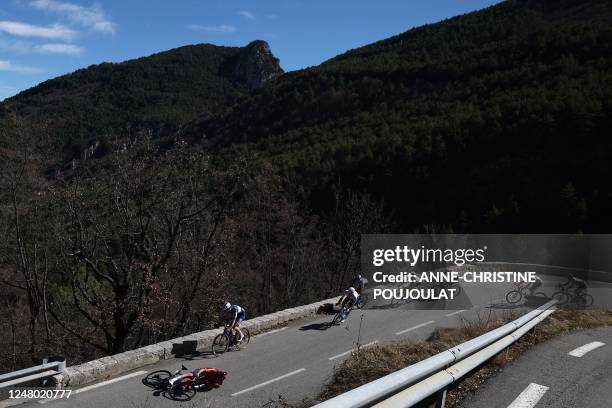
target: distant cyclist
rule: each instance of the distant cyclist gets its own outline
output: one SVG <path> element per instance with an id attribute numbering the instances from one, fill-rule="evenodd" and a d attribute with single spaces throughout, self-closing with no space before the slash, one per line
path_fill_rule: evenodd
<path id="1" fill-rule="evenodd" d="M 352 287 L 354 287 L 359 295 L 361 295 L 364 287 L 365 285 L 365 279 L 359 274 L 353 278 L 352 285 Z"/>
<path id="2" fill-rule="evenodd" d="M 576 289 L 576 293 L 579 294 L 587 288 L 587 285 L 585 280 L 576 277 L 572 274 L 569 275 L 569 276 L 571 284 L 570 287 L 574 287 Z"/>
<path id="3" fill-rule="evenodd" d="M 528 289 L 529 289 L 530 295 L 533 296 L 536 290 L 537 289 L 541 287 L 543 283 L 540 277 L 536 275 L 535 276 L 534 282 L 531 282 Z"/>
<path id="4" fill-rule="evenodd" d="M 228 302 L 224 304 L 223 309 L 225 312 L 229 312 L 232 320 L 229 326 L 230 332 L 231 330 L 233 334 L 234 329 L 240 335 L 236 342 L 240 343 L 243 340 L 244 336 L 242 332 L 239 327 L 241 322 L 246 319 L 246 310 L 238 305 L 233 305 Z"/>
<path id="5" fill-rule="evenodd" d="M 353 286 L 344 291 L 344 293 L 337 303 L 337 305 L 341 305 L 342 307 L 346 308 L 346 312 L 341 322 L 344 322 L 346 317 L 356 303 L 359 297 L 359 295 Z"/>

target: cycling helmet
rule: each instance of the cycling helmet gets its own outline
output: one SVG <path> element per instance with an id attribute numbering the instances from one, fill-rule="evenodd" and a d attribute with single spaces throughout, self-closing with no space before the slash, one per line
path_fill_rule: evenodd
<path id="1" fill-rule="evenodd" d="M 350 292 L 356 292 L 356 289 L 353 287 L 351 287 L 347 290 Z"/>
<path id="2" fill-rule="evenodd" d="M 226 311 L 230 309 L 231 308 L 231 304 L 228 302 L 226 302 L 223 306 L 223 310 L 227 310 Z"/>

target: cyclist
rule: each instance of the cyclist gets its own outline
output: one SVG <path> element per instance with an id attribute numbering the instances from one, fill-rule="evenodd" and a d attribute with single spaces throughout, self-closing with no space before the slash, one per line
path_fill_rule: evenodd
<path id="1" fill-rule="evenodd" d="M 346 312 L 343 316 L 341 322 L 344 322 L 346 318 L 350 312 L 352 307 L 354 306 L 358 299 L 359 295 L 353 286 L 344 291 L 344 293 L 339 300 L 336 305 L 340 305 L 345 308 L 346 308 Z"/>
<path id="2" fill-rule="evenodd" d="M 534 282 L 531 282 L 528 289 L 531 296 L 533 296 L 536 290 L 537 289 L 541 287 L 543 283 L 540 277 L 536 275 L 535 276 Z"/>
<path id="3" fill-rule="evenodd" d="M 227 376 L 227 372 L 221 370 L 217 368 L 197 368 L 192 370 L 191 374 L 197 379 L 200 384 L 197 388 L 204 386 L 208 386 L 212 388 L 217 388 L 222 385 L 225 380 Z"/>
<path id="4" fill-rule="evenodd" d="M 239 327 L 241 322 L 246 319 L 246 310 L 238 305 L 233 305 L 227 301 L 223 306 L 223 310 L 230 313 L 232 320 L 231 324 L 229 326 L 230 330 L 233 334 L 235 329 L 239 336 L 237 340 L 238 344 L 243 340 L 244 336 L 242 332 Z"/>
<path id="5" fill-rule="evenodd" d="M 579 295 L 586 289 L 587 285 L 585 280 L 576 277 L 572 274 L 569 275 L 569 276 L 571 284 L 570 287 L 572 287 L 576 288 L 575 291 L 577 295 Z"/>
<path id="6" fill-rule="evenodd" d="M 180 374 L 178 377 L 181 381 L 195 379 L 196 381 L 194 387 L 197 390 L 204 387 L 209 388 L 217 388 L 222 385 L 227 376 L 227 372 L 221 370 L 217 368 L 210 368 L 205 367 L 193 369 L 192 371 Z M 187 370 L 186 366 L 182 366 L 182 370 Z"/>
<path id="7" fill-rule="evenodd" d="M 352 287 L 356 288 L 357 293 L 361 296 L 363 289 L 365 285 L 365 279 L 359 274 L 353 278 L 352 285 Z"/>

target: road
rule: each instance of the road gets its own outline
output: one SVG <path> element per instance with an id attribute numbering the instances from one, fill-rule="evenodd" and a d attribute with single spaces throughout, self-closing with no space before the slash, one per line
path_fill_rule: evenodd
<path id="1" fill-rule="evenodd" d="M 520 408 L 600 408 L 612 406 L 612 327 L 604 327 L 573 333 L 555 338 L 532 348 L 506 367 L 502 372 L 486 382 L 474 396 L 465 400 L 461 406 L 465 408 L 484 408 L 497 407 Z"/>
<path id="2" fill-rule="evenodd" d="M 528 307 L 513 308 L 501 301 L 511 286 L 493 285 L 487 287 L 483 285 L 464 286 L 459 298 L 448 304 L 432 302 L 414 302 L 408 305 L 390 305 L 388 301 L 371 302 L 364 310 L 355 310 L 343 325 L 329 327 L 332 316 L 320 316 L 292 322 L 285 328 L 253 337 L 250 344 L 241 351 L 231 352 L 215 358 L 206 353 L 189 359 L 179 358 L 164 361 L 106 381 L 76 389 L 70 399 L 47 401 L 47 405 L 54 408 L 77 407 L 82 408 L 139 407 L 259 407 L 281 394 L 290 402 L 300 402 L 303 398 L 316 396 L 331 377 L 334 367 L 348 357 L 357 342 L 374 346 L 406 339 L 415 340 L 424 339 L 437 327 L 451 327 L 460 325 L 462 317 L 469 320 L 476 319 L 478 315 L 487 317 L 490 311 L 498 316 L 508 315 L 510 310 L 517 314 L 527 311 Z M 201 392 L 191 401 L 186 403 L 176 402 L 155 393 L 140 382 L 147 372 L 163 369 L 174 371 L 183 364 L 189 368 L 203 367 L 218 367 L 229 372 L 229 377 L 221 388 L 206 392 Z M 552 293 L 555 281 L 551 280 L 548 292 Z M 37 403 L 24 403 L 20 406 L 41 406 Z"/>

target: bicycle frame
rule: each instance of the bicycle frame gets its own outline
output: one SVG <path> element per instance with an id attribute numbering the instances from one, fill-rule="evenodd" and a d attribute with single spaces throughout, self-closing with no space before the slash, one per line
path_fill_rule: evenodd
<path id="1" fill-rule="evenodd" d="M 229 325 L 225 325 L 224 328 L 224 333 L 230 340 L 230 345 L 232 345 L 236 343 L 236 339 L 238 334 L 237 331 L 237 329 L 230 329 Z"/>
<path id="2" fill-rule="evenodd" d="M 181 371 L 176 372 L 174 376 L 168 380 L 168 382 L 170 386 L 171 387 L 175 386 L 177 382 L 182 386 L 196 385 L 197 380 L 194 375 L 190 372 L 186 373 L 182 373 L 180 372 L 184 370 L 179 370 Z"/>

